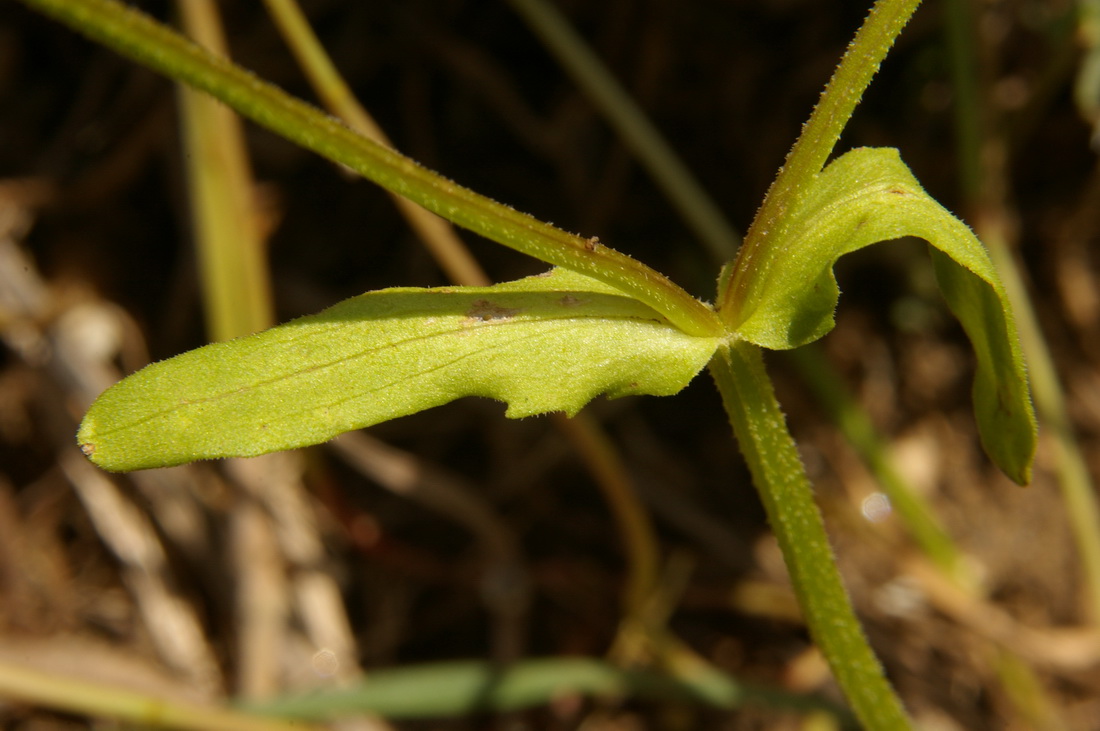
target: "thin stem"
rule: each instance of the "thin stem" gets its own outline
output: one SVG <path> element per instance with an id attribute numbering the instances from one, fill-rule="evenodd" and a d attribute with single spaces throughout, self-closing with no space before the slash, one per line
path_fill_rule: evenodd
<path id="1" fill-rule="evenodd" d="M 853 398 L 833 367 L 815 343 L 785 353 L 817 400 L 871 470 L 909 533 L 932 562 L 956 583 L 972 592 L 978 585 L 978 581 L 969 568 L 964 555 L 941 524 L 930 505 L 899 471 L 886 445 L 876 431 L 867 413 Z"/>
<path id="2" fill-rule="evenodd" d="M 252 178 L 240 119 L 231 111 L 208 96 L 182 85 L 179 89 L 179 103 L 192 222 L 200 272 L 208 337 L 213 341 L 225 341 L 264 329 L 274 324 L 274 309 L 264 244 L 258 231 L 252 193 Z M 215 54 L 226 56 L 226 44 L 215 2 L 182 0 L 177 3 L 185 29 L 194 39 Z"/>
<path id="3" fill-rule="evenodd" d="M 721 211 L 659 131 L 610 71 L 549 0 L 509 0 L 514 10 L 524 18 L 531 28 L 614 129 L 627 147 L 643 166 L 688 226 L 718 261 L 724 261 L 733 255 L 741 240 Z"/>
<path id="4" fill-rule="evenodd" d="M 820 699 L 746 686 L 726 674 L 707 667 L 688 667 L 676 677 L 650 671 L 625 669 L 594 659 L 561 657 L 523 660 L 505 667 L 482 661 L 454 661 L 376 671 L 362 683 L 335 690 L 317 690 L 306 695 L 248 704 L 248 709 L 289 718 L 330 720 L 368 712 L 392 719 L 437 718 L 483 712 L 506 713 L 579 695 L 601 698 L 633 698 L 655 701 L 675 701 L 729 709 L 752 705 L 801 712 L 824 711 L 846 720 L 841 710 Z"/>
<path id="5" fill-rule="evenodd" d="M 202 49 L 165 26 L 115 0 L 21 0 L 25 4 L 65 24 L 112 49 L 163 74 L 206 91 L 247 118 L 308 149 L 352 169 L 390 191 L 413 200 L 438 215 L 501 244 L 551 264 L 570 268 L 605 282 L 654 308 L 689 335 L 714 336 L 722 330 L 715 313 L 659 272 L 594 240 L 571 234 L 468 190 L 419 165 L 414 161 L 372 141 L 315 108 L 288 95 L 245 70 Z"/>
<path id="6" fill-rule="evenodd" d="M 709 366 L 781 550 L 811 633 L 862 724 L 869 729 L 908 729 L 909 723 L 859 625 L 835 563 L 820 513 L 814 503 L 812 489 L 766 373 L 760 349 L 744 341 L 721 347 Z"/>
<path id="7" fill-rule="evenodd" d="M 1043 333 L 1020 272 L 1006 238 L 1005 227 L 997 210 L 987 210 L 976 220 L 975 229 L 989 246 L 990 254 L 1012 303 L 1020 333 L 1021 341 L 1029 366 L 1029 374 L 1037 411 L 1043 428 L 1053 442 L 1055 468 L 1074 542 L 1080 555 L 1082 577 L 1087 598 L 1088 621 L 1094 626 L 1100 626 L 1100 509 L 1097 503 L 1095 488 L 1070 417 L 1054 360 Z"/>
<path id="8" fill-rule="evenodd" d="M 591 419 L 561 419 L 556 423 L 576 449 L 595 478 L 609 506 L 627 558 L 627 578 L 623 594 L 626 618 L 642 621 L 650 598 L 657 589 L 660 554 L 658 541 L 648 513 L 642 504 L 620 455 L 604 431 Z"/>
<path id="9" fill-rule="evenodd" d="M 749 314 L 739 312 L 755 257 L 771 236 L 778 235 L 789 211 L 796 209 L 800 197 L 824 166 L 852 113 L 896 38 L 919 4 L 921 0 L 878 0 L 850 45 L 769 190 L 751 225 L 733 266 L 733 272 L 718 300 L 720 318 L 732 330 Z"/>
<path id="10" fill-rule="evenodd" d="M 327 109 L 344 120 L 350 126 L 376 142 L 390 148 L 394 147 L 382 129 L 357 100 L 313 31 L 296 0 L 265 0 L 268 11 L 317 94 Z M 438 216 L 404 197 L 393 195 L 395 205 L 449 278 L 456 283 L 468 286 L 488 286 L 492 282 L 449 224 Z"/>

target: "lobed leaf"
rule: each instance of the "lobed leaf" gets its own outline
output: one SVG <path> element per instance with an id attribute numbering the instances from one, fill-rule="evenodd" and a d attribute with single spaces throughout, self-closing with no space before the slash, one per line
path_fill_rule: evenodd
<path id="1" fill-rule="evenodd" d="M 930 245 L 938 281 L 951 309 L 962 324 L 977 354 L 977 369 L 974 386 L 975 411 L 984 448 L 1007 475 L 1022 485 L 1029 481 L 1036 440 L 1036 422 L 1028 392 L 1026 372 L 1007 295 L 982 244 L 966 226 L 924 192 L 895 149 L 859 148 L 840 157 L 822 171 L 795 211 L 791 211 L 781 231 L 775 232 L 738 284 L 736 336 L 771 349 L 790 349 L 816 340 L 832 329 L 839 290 L 832 269 L 838 257 L 878 242 L 909 236 L 925 239 Z"/>
<path id="2" fill-rule="evenodd" d="M 201 459 L 250 456 L 323 442 L 341 433 L 443 404 L 463 396 L 483 396 L 507 402 L 507 415 L 514 418 L 555 411 L 573 414 L 601 392 L 613 398 L 630 394 L 669 395 L 682 389 L 711 358 L 719 338 L 689 336 L 649 307 L 590 277 L 559 268 L 545 274 L 491 287 L 397 288 L 368 293 L 345 301 L 326 310 L 245 338 L 209 345 L 144 368 L 104 392 L 87 412 L 78 434 L 79 444 L 92 461 L 106 470 L 121 471 L 173 465 Z"/>

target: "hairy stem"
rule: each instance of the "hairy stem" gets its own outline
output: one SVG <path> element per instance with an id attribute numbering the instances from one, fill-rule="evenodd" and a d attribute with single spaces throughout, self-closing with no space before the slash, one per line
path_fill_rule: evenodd
<path id="1" fill-rule="evenodd" d="M 788 212 L 795 209 L 800 198 L 812 180 L 823 168 L 855 108 L 896 38 L 919 4 L 921 0 L 878 0 L 847 50 L 767 194 L 751 225 L 733 266 L 733 273 L 720 292 L 718 300 L 721 320 L 734 330 L 750 313 L 741 312 L 742 299 L 754 265 L 753 260 L 769 238 L 780 233 Z"/>
<path id="2" fill-rule="evenodd" d="M 208 338 L 212 341 L 225 341 L 271 327 L 274 323 L 273 297 L 266 257 L 266 247 L 258 228 L 253 199 L 253 183 L 241 121 L 235 114 L 208 96 L 181 85 L 178 91 L 180 121 L 185 147 L 184 164 L 187 176 L 191 221 L 200 273 Z M 227 56 L 226 43 L 216 3 L 184 0 L 177 4 L 184 27 L 194 40 L 218 55 Z"/>
<path id="3" fill-rule="evenodd" d="M 414 201 L 434 213 L 487 238 L 548 263 L 569 268 L 605 282 L 655 309 L 688 334 L 709 337 L 721 332 L 715 313 L 659 272 L 592 239 L 570 234 L 469 190 L 372 141 L 310 105 L 292 97 L 231 62 L 210 53 L 147 16 L 115 0 L 21 0 L 25 4 L 65 24 L 125 56 L 167 76 L 207 92 L 247 118 L 308 149 L 356 171 L 387 190 Z"/>
<path id="4" fill-rule="evenodd" d="M 840 577 L 809 482 L 764 367 L 761 349 L 748 343 L 741 342 L 721 347 L 708 366 L 719 388 L 726 411 L 783 554 L 809 628 L 861 723 L 868 729 L 908 729 L 908 720 L 862 631 Z"/>

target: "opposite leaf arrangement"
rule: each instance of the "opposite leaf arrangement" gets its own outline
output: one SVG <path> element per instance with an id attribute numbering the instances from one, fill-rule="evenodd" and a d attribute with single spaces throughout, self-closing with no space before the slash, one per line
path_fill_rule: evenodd
<path id="1" fill-rule="evenodd" d="M 92 461 L 106 470 L 126 471 L 215 458 L 252 455 L 324 442 L 338 434 L 473 395 L 505 401 L 511 418 L 561 410 L 572 415 L 597 395 L 670 395 L 685 387 L 704 366 L 709 367 L 782 549 L 808 625 L 861 721 L 868 728 L 899 728 L 908 724 L 856 622 L 840 580 L 807 478 L 763 367 L 760 348 L 789 349 L 814 341 L 831 330 L 839 291 L 831 269 L 840 256 L 878 242 L 910 236 L 928 241 L 940 289 L 976 350 L 974 403 L 981 439 L 992 459 L 1016 483 L 1028 483 L 1037 434 L 1023 361 L 1007 297 L 984 248 L 967 227 L 927 195 L 893 149 L 855 149 L 824 165 L 856 103 L 919 0 L 879 0 L 853 42 L 767 196 L 736 260 L 722 270 L 714 307 L 700 302 L 659 273 L 595 240 L 574 236 L 466 190 L 353 132 L 329 117 L 113 0 L 22 0 L 141 63 L 212 94 L 243 115 L 466 228 L 555 266 L 546 274 L 490 287 L 396 288 L 363 294 L 321 312 L 254 335 L 205 347 L 147 367 L 104 392 L 89 410 L 78 432 L 79 445 Z"/>

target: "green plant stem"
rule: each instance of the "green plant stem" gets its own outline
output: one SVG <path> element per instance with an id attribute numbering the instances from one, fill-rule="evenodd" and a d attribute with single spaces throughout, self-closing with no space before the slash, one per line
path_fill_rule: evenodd
<path id="1" fill-rule="evenodd" d="M 526 22 L 618 134 L 627 147 L 643 166 L 688 226 L 719 262 L 732 257 L 740 242 L 740 238 L 717 206 L 639 106 L 553 4 L 545 0 L 509 0 L 512 7 Z"/>
<path id="2" fill-rule="evenodd" d="M 1100 145 L 1100 0 L 1079 0 L 1077 4 L 1078 10 L 1078 24 L 1076 36 L 1085 56 L 1080 61 L 1077 78 L 1074 87 L 1074 99 L 1081 114 L 1093 125 L 1092 145 L 1095 151 Z"/>
<path id="3" fill-rule="evenodd" d="M 990 651 L 993 667 L 1001 684 L 1017 711 L 1016 723 L 1025 728 L 1043 729 L 1043 731 L 1070 731 L 1070 727 L 1061 717 L 1062 710 L 1059 703 L 1054 701 L 1034 668 L 1007 648 L 994 646 Z"/>
<path id="4" fill-rule="evenodd" d="M 1088 621 L 1094 626 L 1100 626 L 1100 507 L 1097 502 L 1094 484 L 1069 416 L 1057 369 L 1016 263 L 1000 227 L 992 224 L 987 216 L 974 226 L 986 242 L 1013 306 L 1024 350 L 1027 354 L 1033 394 L 1042 425 L 1049 434 L 1054 446 L 1054 464 L 1075 544 L 1080 555 L 1081 567 L 1087 600 Z"/>
<path id="5" fill-rule="evenodd" d="M 270 715 L 304 719 L 331 719 L 368 711 L 390 719 L 446 717 L 481 712 L 506 712 L 546 704 L 568 696 L 629 697 L 651 700 L 690 702 L 721 708 L 736 708 L 747 704 L 800 711 L 826 711 L 844 718 L 843 711 L 819 699 L 750 687 L 708 667 L 695 668 L 674 678 L 656 672 L 626 670 L 600 660 L 564 657 L 526 660 L 503 667 L 483 661 L 459 661 L 376 671 L 361 684 L 340 689 L 324 690 L 302 696 L 247 704 L 249 708 Z"/>
<path id="6" fill-rule="evenodd" d="M 787 212 L 796 208 L 800 197 L 809 187 L 809 183 L 824 167 L 853 111 L 896 38 L 919 4 L 921 0 L 878 0 L 851 43 L 768 192 L 749 229 L 733 266 L 732 276 L 719 293 L 719 315 L 732 331 L 750 314 L 740 311 L 747 284 L 754 266 L 753 260 L 770 235 L 778 235 Z"/>
<path id="7" fill-rule="evenodd" d="M 906 528 L 924 553 L 953 581 L 971 591 L 976 590 L 978 582 L 968 567 L 963 554 L 937 519 L 931 507 L 899 472 L 882 439 L 876 432 L 868 415 L 851 396 L 833 367 L 814 343 L 785 353 L 815 397 L 873 473 Z"/>
<path id="8" fill-rule="evenodd" d="M 213 55 L 145 15 L 114 0 L 20 0 L 26 4 L 118 52 L 161 73 L 210 93 L 245 117 L 314 152 L 354 170 L 389 191 L 407 197 L 440 216 L 496 242 L 546 262 L 576 270 L 610 284 L 654 308 L 688 334 L 713 337 L 722 330 L 714 312 L 657 271 L 594 240 L 570 234 L 464 188 L 423 167 L 412 160 L 374 142 L 317 109 L 294 98 L 226 60 Z"/>
<path id="9" fill-rule="evenodd" d="M 382 129 L 354 96 L 310 26 L 296 0 L 265 0 L 268 11 L 317 94 L 328 109 L 364 135 L 387 147 L 394 147 Z M 404 197 L 393 195 L 396 206 L 451 281 L 467 286 L 489 286 L 491 281 L 448 222 Z"/>
<path id="10" fill-rule="evenodd" d="M 257 229 L 251 177 L 240 119 L 231 111 L 208 96 L 181 85 L 179 91 L 181 127 L 183 134 L 192 223 L 201 279 L 208 336 L 212 341 L 225 341 L 271 327 L 274 323 L 274 310 L 264 244 Z M 183 24 L 195 41 L 219 55 L 226 55 L 226 44 L 215 4 L 209 0 L 183 0 L 177 3 Z"/>
<path id="11" fill-rule="evenodd" d="M 978 9 L 968 0 L 947 0 L 943 5 L 943 19 L 949 59 L 950 82 L 954 93 L 953 115 L 955 144 L 960 153 L 957 157 L 958 187 L 968 196 L 972 196 L 980 189 L 982 176 L 980 156 L 982 128 L 977 57 L 979 44 L 974 27 L 974 14 Z"/>
<path id="12" fill-rule="evenodd" d="M 627 574 L 623 595 L 627 625 L 632 620 L 643 621 L 646 607 L 658 586 L 660 553 L 659 546 L 652 523 L 618 451 L 600 426 L 591 419 L 562 419 L 557 423 L 564 434 L 571 442 L 598 483 L 611 511 L 627 558 Z"/>
<path id="13" fill-rule="evenodd" d="M 760 349 L 743 341 L 720 347 L 709 367 L 781 549 L 812 636 L 826 658 L 838 682 L 862 724 L 869 729 L 908 729 L 908 719 L 864 636 L 839 575 L 810 484 L 767 375 Z"/>

